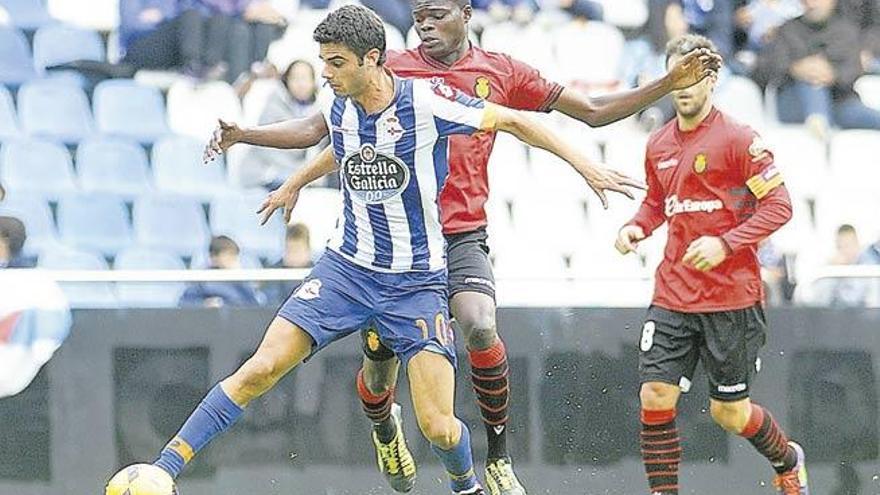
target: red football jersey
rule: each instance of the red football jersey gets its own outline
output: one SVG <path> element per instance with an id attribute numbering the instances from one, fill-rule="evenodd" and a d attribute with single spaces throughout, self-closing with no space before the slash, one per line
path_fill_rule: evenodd
<path id="1" fill-rule="evenodd" d="M 747 308 L 763 300 L 763 289 L 756 252 L 758 243 L 787 222 L 791 215 L 791 202 L 781 176 L 773 163 L 773 157 L 753 129 L 736 122 L 717 110 L 713 110 L 694 131 L 681 132 L 675 119 L 654 133 L 648 143 L 645 162 L 648 191 L 639 211 L 630 223 L 640 226 L 647 236 L 664 222 L 668 222 L 668 238 L 663 259 L 657 270 L 653 304 L 671 310 L 683 312 L 712 312 Z M 729 248 L 728 258 L 713 270 L 704 273 L 681 261 L 689 245 L 701 236 L 720 236 Z"/>
<path id="2" fill-rule="evenodd" d="M 533 111 L 549 111 L 564 88 L 560 85 L 544 79 L 537 70 L 506 55 L 486 51 L 472 46 L 463 58 L 449 66 L 430 58 L 418 48 L 400 52 L 388 51 L 386 66 L 400 76 L 410 78 L 440 78 L 447 84 L 468 94 L 510 108 Z M 440 196 L 442 223 L 445 235 L 471 231 L 486 225 L 487 221 L 484 208 L 489 192 L 487 166 L 495 138 L 495 133 L 479 133 L 473 136 L 452 136 L 449 140 L 449 175 Z"/>

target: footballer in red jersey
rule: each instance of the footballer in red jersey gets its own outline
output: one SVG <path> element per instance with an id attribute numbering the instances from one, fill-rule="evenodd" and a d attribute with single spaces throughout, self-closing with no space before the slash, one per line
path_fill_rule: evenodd
<path id="1" fill-rule="evenodd" d="M 713 78 L 691 87 L 671 93 L 677 117 L 650 136 L 646 153 L 647 195 L 634 218 L 620 230 L 615 247 L 624 254 L 634 250 L 636 244 L 666 222 L 669 233 L 663 260 L 657 270 L 654 296 L 640 337 L 641 448 L 652 495 L 679 494 L 678 471 L 682 450 L 675 422 L 678 397 L 690 384 L 698 361 L 702 361 L 710 386 L 710 409 L 713 419 L 728 432 L 744 437 L 769 460 L 776 473 L 774 487 L 785 495 L 808 495 L 803 448 L 789 440 L 769 412 L 749 400 L 750 375 L 757 369 L 758 353 L 764 343 L 767 325 L 763 309 L 762 283 L 756 251 L 758 243 L 784 225 L 791 217 L 791 200 L 771 154 L 754 130 L 733 120 L 712 106 Z M 711 41 L 699 35 L 686 35 L 671 41 L 666 50 L 668 64 L 697 47 L 715 49 Z"/>
<path id="2" fill-rule="evenodd" d="M 525 491 L 513 471 L 506 440 L 510 394 L 507 353 L 496 329 L 495 310 L 495 285 L 487 242 L 485 205 L 489 192 L 487 168 L 495 137 L 494 133 L 485 133 L 464 139 L 451 138 L 449 144 L 449 176 L 440 197 L 443 228 L 447 241 L 450 309 L 465 337 L 471 366 L 473 386 L 487 435 L 486 487 L 491 495 L 524 495 Z M 469 0 L 413 0 L 413 18 L 421 43 L 419 47 L 401 52 L 389 51 L 386 66 L 402 77 L 438 79 L 469 95 L 520 110 L 547 112 L 555 110 L 593 126 L 605 125 L 629 116 L 677 88 L 685 88 L 717 72 L 721 58 L 708 50 L 696 50 L 677 61 L 666 76 L 639 88 L 596 98 L 592 98 L 543 78 L 537 70 L 505 54 L 489 52 L 474 46 L 468 40 L 468 23 L 472 12 Z M 389 447 L 399 428 L 390 413 L 398 362 L 381 343 L 372 329 L 363 332 L 364 366 L 358 376 L 358 388 L 364 408 L 374 425 L 374 439 L 380 460 L 397 454 Z M 621 192 L 594 179 L 586 178 L 588 184 L 606 205 L 603 189 Z M 633 185 L 626 178 L 609 171 L 612 181 L 625 185 Z M 412 486 L 396 478 L 392 486 Z"/>

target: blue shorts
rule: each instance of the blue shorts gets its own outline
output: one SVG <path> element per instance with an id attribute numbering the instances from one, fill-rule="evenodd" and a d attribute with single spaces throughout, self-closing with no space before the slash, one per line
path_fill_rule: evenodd
<path id="1" fill-rule="evenodd" d="M 456 367 L 453 337 L 448 315 L 447 288 L 447 275 L 445 270 L 430 272 L 388 273 L 378 272 L 357 265 L 335 252 L 327 250 L 308 276 L 279 309 L 277 315 L 300 327 L 314 339 L 313 354 L 333 342 L 369 326 L 375 326 L 382 343 L 392 350 L 405 366 L 412 357 L 424 350 L 442 354 Z"/>

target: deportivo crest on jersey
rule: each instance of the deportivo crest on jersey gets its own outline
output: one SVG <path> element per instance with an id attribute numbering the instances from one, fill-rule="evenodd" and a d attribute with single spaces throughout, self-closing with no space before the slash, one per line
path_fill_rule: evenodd
<path id="1" fill-rule="evenodd" d="M 707 155 L 704 153 L 698 153 L 695 158 L 694 163 L 694 171 L 699 174 L 702 174 L 707 169 L 708 165 Z"/>
<path id="2" fill-rule="evenodd" d="M 322 286 L 322 283 L 320 279 L 313 279 L 305 282 L 298 288 L 294 295 L 294 297 L 304 300 L 312 300 L 320 297 L 320 290 Z"/>
<path id="3" fill-rule="evenodd" d="M 490 82 L 488 78 L 484 76 L 479 76 L 476 80 L 474 88 L 474 94 L 478 97 L 482 99 L 486 99 L 490 96 L 491 92 L 491 87 Z"/>
<path id="4" fill-rule="evenodd" d="M 377 133 L 386 135 L 394 142 L 398 141 L 404 134 L 404 130 L 400 123 L 399 117 L 393 115 L 377 122 Z"/>

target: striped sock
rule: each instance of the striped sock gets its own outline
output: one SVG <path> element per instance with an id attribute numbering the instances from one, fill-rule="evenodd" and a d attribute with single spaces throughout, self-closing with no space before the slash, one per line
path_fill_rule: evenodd
<path id="1" fill-rule="evenodd" d="M 466 492 L 474 489 L 477 485 L 478 481 L 475 474 L 470 441 L 470 434 L 466 425 L 458 420 L 461 430 L 461 436 L 458 444 L 450 449 L 446 450 L 432 444 L 431 449 L 440 459 L 446 468 L 447 474 L 450 480 L 450 487 L 454 493 Z"/>
<path id="2" fill-rule="evenodd" d="M 770 461 L 775 471 L 780 474 L 792 469 L 797 464 L 797 453 L 788 443 L 788 439 L 771 414 L 760 406 L 752 402 L 750 416 L 746 426 L 740 435 L 745 438 L 763 455 Z"/>
<path id="3" fill-rule="evenodd" d="M 394 403 L 394 394 L 395 390 L 393 387 L 383 394 L 377 395 L 373 394 L 367 387 L 363 377 L 363 368 L 358 372 L 357 379 L 357 386 L 358 394 L 361 400 L 362 408 L 367 417 L 373 422 L 379 441 L 386 444 L 393 440 L 396 430 L 395 426 L 390 416 L 392 407 Z"/>
<path id="4" fill-rule="evenodd" d="M 678 430 L 675 423 L 676 410 L 652 411 L 643 409 L 641 413 L 642 430 L 641 435 L 641 450 L 649 485 L 652 492 L 668 495 L 677 495 L 679 490 L 678 479 L 679 466 L 682 452 Z"/>
<path id="5" fill-rule="evenodd" d="M 160 456 L 154 464 L 169 473 L 173 478 L 177 478 L 187 463 L 206 445 L 215 437 L 230 428 L 243 415 L 243 408 L 234 402 L 223 390 L 218 383 L 209 392 L 184 424 L 179 432 L 161 451 Z"/>
<path id="6" fill-rule="evenodd" d="M 471 366 L 471 377 L 478 404 L 487 433 L 488 447 L 488 460 L 508 457 L 506 438 L 509 415 L 509 369 L 506 351 L 503 343 L 499 338 L 494 345 L 484 350 L 470 350 L 469 355 Z"/>

